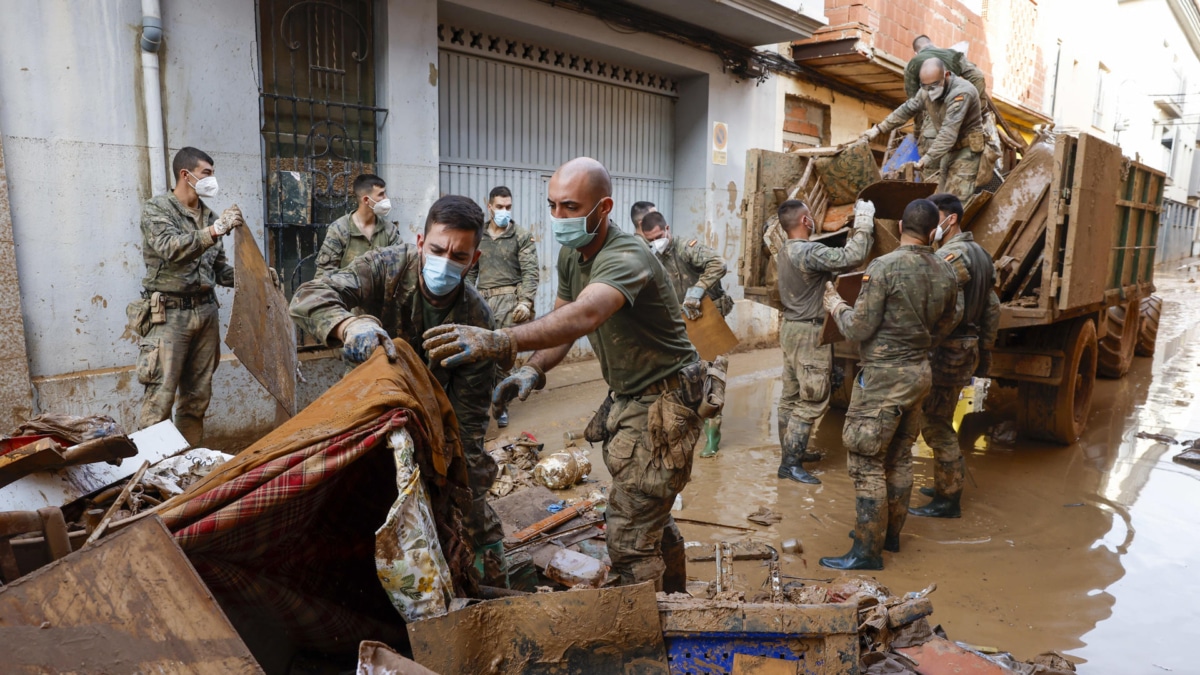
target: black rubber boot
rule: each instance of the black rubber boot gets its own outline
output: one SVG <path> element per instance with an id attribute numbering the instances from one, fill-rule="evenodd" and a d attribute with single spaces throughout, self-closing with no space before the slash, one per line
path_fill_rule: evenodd
<path id="1" fill-rule="evenodd" d="M 785 478 L 807 484 L 821 484 L 820 480 L 805 470 L 802 464 L 807 446 L 811 429 L 811 424 L 793 419 L 787 429 L 781 450 L 781 463 L 777 473 L 778 478 Z"/>
<path id="2" fill-rule="evenodd" d="M 661 546 L 662 556 L 666 567 L 662 580 L 662 590 L 666 593 L 687 593 L 686 559 L 683 536 L 672 520 L 664 530 Z"/>
<path id="3" fill-rule="evenodd" d="M 935 467 L 935 483 L 937 487 L 930 502 L 923 507 L 911 508 L 907 511 L 914 516 L 941 518 L 961 518 L 961 498 L 965 469 L 964 460 L 960 458 L 954 461 L 946 462 L 938 461 Z"/>
<path id="4" fill-rule="evenodd" d="M 888 505 L 888 518 L 883 549 L 890 552 L 900 552 L 900 534 L 906 520 L 912 491 L 911 485 L 906 488 L 893 487 L 889 485 L 887 491 Z"/>
<path id="5" fill-rule="evenodd" d="M 883 570 L 883 562 L 881 553 L 885 527 L 882 510 L 884 505 L 880 500 L 858 497 L 856 501 L 856 510 L 857 516 L 855 528 L 851 538 L 854 542 L 849 552 L 841 557 L 823 557 L 818 561 L 821 566 L 833 569 L 846 570 Z"/>

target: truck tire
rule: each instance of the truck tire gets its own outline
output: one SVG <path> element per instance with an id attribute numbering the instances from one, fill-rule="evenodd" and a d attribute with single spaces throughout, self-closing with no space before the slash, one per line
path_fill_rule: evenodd
<path id="1" fill-rule="evenodd" d="M 835 373 L 831 383 L 839 385 L 831 389 L 830 406 L 844 411 L 849 407 L 855 379 L 857 375 L 857 358 L 848 358 L 834 357 L 834 364 Z"/>
<path id="2" fill-rule="evenodd" d="M 1099 342 L 1097 373 L 1102 377 L 1116 379 L 1123 377 L 1129 371 L 1140 337 L 1139 330 L 1140 306 L 1137 298 L 1131 298 L 1126 304 L 1110 307 L 1104 314 L 1107 325 L 1107 334 Z"/>
<path id="3" fill-rule="evenodd" d="M 1162 309 L 1162 298 L 1156 295 L 1149 295 L 1141 300 L 1140 307 L 1140 321 L 1136 351 L 1137 356 L 1149 357 L 1154 355 L 1155 350 L 1158 327 Z"/>
<path id="4" fill-rule="evenodd" d="M 1018 424 L 1022 432 L 1029 437 L 1065 444 L 1073 443 L 1079 438 L 1087 422 L 1096 376 L 1098 349 L 1095 324 L 1091 318 L 1074 320 L 1060 343 L 1065 356 L 1063 379 L 1059 386 L 1021 381 L 1018 386 Z"/>

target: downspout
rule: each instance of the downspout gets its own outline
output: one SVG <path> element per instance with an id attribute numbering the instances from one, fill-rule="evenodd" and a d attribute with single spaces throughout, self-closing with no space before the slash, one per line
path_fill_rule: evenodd
<path id="1" fill-rule="evenodd" d="M 147 128 L 147 149 L 149 161 L 151 196 L 163 194 L 167 191 L 167 172 L 165 160 L 165 143 L 163 129 L 163 117 L 161 97 L 159 49 L 163 38 L 160 0 L 142 0 L 143 25 L 140 41 L 143 81 L 144 110 Z"/>

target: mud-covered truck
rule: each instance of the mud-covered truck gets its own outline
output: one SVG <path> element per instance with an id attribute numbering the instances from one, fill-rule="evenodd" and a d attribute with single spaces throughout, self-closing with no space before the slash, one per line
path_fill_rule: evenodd
<path id="1" fill-rule="evenodd" d="M 1124 157 L 1120 148 L 1090 135 L 1041 132 L 994 192 L 979 192 L 967 205 L 963 225 L 996 260 L 996 291 L 1002 301 L 1000 331 L 988 374 L 996 383 L 1018 387 L 1018 426 L 1026 436 L 1062 443 L 1075 442 L 1087 422 L 1096 377 L 1120 378 L 1127 372 L 1135 355 L 1152 355 L 1162 301 L 1153 294 L 1153 268 L 1165 174 Z M 847 185 L 847 174 L 828 170 L 836 150 L 813 149 L 787 153 L 750 149 L 747 159 L 746 197 L 742 204 L 744 227 L 739 276 L 746 298 L 779 308 L 773 253 L 781 246 L 775 210 L 787 198 L 807 199 L 823 236 L 835 236 L 847 219 L 858 185 Z M 835 345 L 834 405 L 847 405 L 858 358 L 853 346 L 842 342 Z M 897 221 L 878 217 L 897 210 L 894 203 L 877 214 L 871 259 L 895 249 L 899 245 Z M 905 194 L 903 183 L 892 193 Z"/>

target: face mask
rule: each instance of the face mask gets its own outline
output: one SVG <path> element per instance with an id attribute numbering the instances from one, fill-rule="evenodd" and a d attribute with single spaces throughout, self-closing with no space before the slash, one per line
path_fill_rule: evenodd
<path id="1" fill-rule="evenodd" d="M 567 218 L 556 218 L 551 215 L 550 220 L 556 241 L 563 246 L 576 249 L 587 246 L 594 238 L 596 233 L 587 231 L 587 220 L 594 213 L 600 202 L 598 202 L 586 216 Z"/>
<path id="2" fill-rule="evenodd" d="M 377 218 L 385 218 L 390 213 L 392 206 L 389 198 L 385 198 L 372 204 L 372 209 Z M 369 196 L 368 197 L 368 201 L 373 201 Z"/>
<path id="3" fill-rule="evenodd" d="M 507 227 L 511 221 L 511 210 L 498 210 L 494 212 L 493 221 L 497 227 L 503 228 L 507 228 Z"/>
<path id="4" fill-rule="evenodd" d="M 935 243 L 940 242 L 946 234 L 947 229 L 944 229 L 943 226 L 949 218 L 951 216 L 948 216 L 939 223 L 933 235 L 932 240 Z"/>
<path id="5" fill-rule="evenodd" d="M 669 237 L 662 237 L 649 243 L 653 251 L 660 256 L 665 252 L 669 243 Z"/>
<path id="6" fill-rule="evenodd" d="M 202 179 L 198 179 L 195 184 L 190 184 L 194 189 L 199 197 L 206 198 L 215 198 L 219 192 L 216 176 L 209 176 Z M 188 171 L 188 174 L 195 178 L 195 175 Z"/>
<path id="7" fill-rule="evenodd" d="M 466 266 L 453 261 L 446 257 L 427 255 L 424 258 L 424 264 L 422 270 L 422 276 L 426 289 L 435 296 L 445 296 L 459 286 Z"/>
<path id="8" fill-rule="evenodd" d="M 923 85 L 923 87 L 927 93 L 931 101 L 936 101 L 941 99 L 945 91 L 945 81 L 943 80 L 935 86 Z"/>

